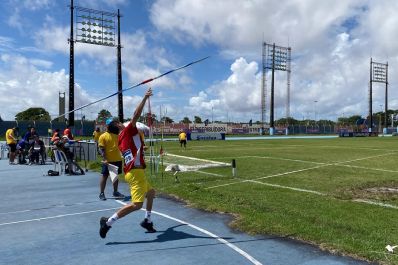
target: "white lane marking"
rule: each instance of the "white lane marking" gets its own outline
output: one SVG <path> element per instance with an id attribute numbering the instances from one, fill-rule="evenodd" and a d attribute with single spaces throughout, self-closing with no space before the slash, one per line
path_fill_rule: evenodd
<path id="1" fill-rule="evenodd" d="M 316 194 L 317 195 L 322 195 L 324 196 L 328 194 L 326 194 L 319 192 L 311 190 L 304 189 L 291 187 L 287 186 L 280 185 L 276 184 L 267 183 L 253 180 L 248 181 L 251 182 L 256 183 L 268 186 L 281 188 L 285 189 L 289 189 L 291 190 L 303 192 Z"/>
<path id="2" fill-rule="evenodd" d="M 337 165 L 339 166 L 355 168 L 371 170 L 376 171 L 378 171 L 392 173 L 398 173 L 398 171 L 396 170 L 392 170 L 376 168 L 372 168 L 360 166 L 351 165 L 339 164 L 341 165 Z"/>
<path id="3" fill-rule="evenodd" d="M 260 158 L 277 160 L 290 161 L 297 162 L 308 163 L 324 165 L 329 165 L 329 163 L 319 162 L 308 161 L 304 160 L 292 159 L 276 157 L 260 156 L 243 156 L 241 157 L 236 157 L 239 158 Z M 377 171 L 393 173 L 398 173 L 398 171 L 396 170 L 392 170 L 376 168 L 365 167 L 361 166 L 349 165 L 342 164 L 344 163 L 351 162 L 353 161 L 348 161 L 344 162 L 339 162 L 332 165 L 347 167 L 357 168 L 370 170 Z"/>
<path id="4" fill-rule="evenodd" d="M 32 219 L 17 221 L 14 222 L 0 223 L 0 226 L 15 224 L 24 223 L 30 222 L 47 220 L 52 219 L 60 218 L 70 216 L 82 215 L 85 214 L 99 212 L 105 211 L 119 209 L 116 207 L 112 208 L 110 208 L 97 210 L 81 212 L 68 214 L 59 215 Z"/>
<path id="5" fill-rule="evenodd" d="M 251 158 L 257 158 L 270 159 L 274 160 L 291 161 L 296 162 L 307 163 L 323 165 L 327 164 L 329 163 L 320 162 L 308 161 L 304 160 L 292 159 L 276 157 L 262 156 L 246 156 L 244 157 Z"/>
<path id="6" fill-rule="evenodd" d="M 352 201 L 356 202 L 365 203 L 367 204 L 379 206 L 383 207 L 388 208 L 398 209 L 398 206 L 390 205 L 392 204 L 387 204 L 379 202 L 372 201 L 360 199 L 356 199 Z"/>
<path id="7" fill-rule="evenodd" d="M 385 149 L 375 148 L 365 147 L 361 147 L 343 146 L 333 146 L 323 145 L 321 146 L 311 146 L 309 147 L 320 148 L 335 148 L 348 149 L 363 150 L 380 151 L 385 151 Z M 397 152 L 398 150 L 390 150 L 388 151 Z"/>
<path id="8" fill-rule="evenodd" d="M 193 172 L 203 173 L 202 174 L 217 176 L 220 177 L 226 177 L 224 175 L 213 173 L 203 171 L 197 170 Z"/>
<path id="9" fill-rule="evenodd" d="M 321 165 L 319 166 L 313 167 L 297 170 L 281 173 L 276 174 L 263 177 L 261 177 L 253 179 L 253 180 L 257 180 L 262 179 L 271 178 L 279 176 L 287 175 L 289 174 L 301 172 L 318 168 L 326 166 L 327 165 Z M 222 184 L 205 188 L 203 189 L 212 189 L 227 186 L 242 183 L 252 181 L 251 179 L 246 179 L 248 180 L 244 180 Z"/>
<path id="10" fill-rule="evenodd" d="M 176 157 L 179 158 L 192 160 L 197 161 L 208 162 L 214 164 L 216 164 L 228 166 L 232 165 L 229 163 L 222 162 L 210 160 L 197 158 L 193 157 L 183 156 L 170 153 L 166 153 L 166 156 Z"/>
<path id="11" fill-rule="evenodd" d="M 322 163 L 321 165 L 313 167 L 297 170 L 281 173 L 276 174 L 252 179 L 251 180 L 257 180 L 270 178 L 287 175 L 304 171 L 306 171 L 323 167 L 336 165 L 340 165 L 344 163 L 348 163 L 356 161 L 364 160 L 392 154 L 393 153 L 385 153 L 387 154 L 383 154 L 367 157 L 359 158 L 351 160 L 344 161 L 333 163 Z M 239 181 L 223 184 L 218 185 L 205 188 L 203 189 L 211 189 L 242 183 L 250 181 L 250 180 L 243 180 Z"/>
<path id="12" fill-rule="evenodd" d="M 184 221 L 173 217 L 166 214 L 155 211 L 151 212 L 161 216 L 180 223 L 188 226 L 205 234 L 213 238 L 226 245 L 244 257 L 252 263 L 256 265 L 262 265 L 262 263 L 257 260 L 247 253 L 233 244 L 222 238 L 204 229 L 197 226 Z M 120 201 L 115 201 L 123 205 L 127 205 L 127 203 Z"/>

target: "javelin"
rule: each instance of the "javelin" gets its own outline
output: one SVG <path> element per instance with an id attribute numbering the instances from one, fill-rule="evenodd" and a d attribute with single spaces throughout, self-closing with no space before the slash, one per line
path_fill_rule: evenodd
<path id="1" fill-rule="evenodd" d="M 148 79 L 130 87 L 123 89 L 105 97 L 97 100 L 90 103 L 88 103 L 65 113 L 52 119 L 53 120 L 64 116 L 68 114 L 79 110 L 99 102 L 114 96 L 120 93 L 124 92 L 142 85 L 153 81 L 171 73 L 182 69 L 205 60 L 209 58 L 211 56 L 208 56 L 189 63 L 185 65 L 168 71 L 155 77 Z"/>

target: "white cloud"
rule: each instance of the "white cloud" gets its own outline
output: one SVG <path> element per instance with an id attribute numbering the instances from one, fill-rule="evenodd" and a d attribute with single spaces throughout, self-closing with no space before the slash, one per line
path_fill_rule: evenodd
<path id="1" fill-rule="evenodd" d="M 20 5 L 27 9 L 34 11 L 37 10 L 50 8 L 54 3 L 54 1 L 50 0 L 24 0 Z"/>
<path id="2" fill-rule="evenodd" d="M 337 1 L 332 0 L 322 1 L 313 0 L 307 1 L 294 0 L 290 1 L 285 1 L 283 5 L 279 2 L 259 0 L 249 1 L 218 1 L 204 0 L 192 1 L 176 0 L 172 1 L 160 0 L 154 3 L 151 10 L 151 20 L 160 31 L 171 35 L 180 42 L 185 43 L 189 42 L 194 45 L 207 43 L 218 44 L 223 50 L 238 51 L 242 55 L 246 53 L 251 53 L 253 49 L 260 51 L 259 47 L 264 35 L 264 40 L 268 42 L 276 42 L 282 45 L 287 45 L 288 37 L 297 49 L 303 49 L 309 42 L 320 41 L 328 35 L 333 26 L 338 25 L 344 18 L 352 16 L 357 11 L 353 7 L 358 1 Z"/>
<path id="3" fill-rule="evenodd" d="M 103 10 L 104 7 L 108 8 L 112 7 L 111 8 L 117 9 L 117 7 L 126 5 L 129 2 L 126 0 L 78 0 L 80 1 L 75 1 L 75 5 L 78 6 L 88 8 L 93 8 L 99 10 Z M 110 10 L 105 10 L 111 12 L 113 12 Z"/>
<path id="4" fill-rule="evenodd" d="M 67 85 L 67 79 L 64 70 L 53 72 L 40 71 L 32 64 L 30 60 L 22 56 L 6 55 L 2 55 L 1 59 L 6 68 L 1 67 L 0 82 L 0 94 L 8 96 L 4 97 L 0 97 L 0 106 L 7 106 L 6 108 L 2 108 L 1 116 L 7 119 L 13 120 L 14 116 L 19 112 L 31 107 L 43 107 L 51 113 L 58 113 L 58 91 L 64 91 Z"/>
<path id="5" fill-rule="evenodd" d="M 69 51 L 69 47 L 67 42 L 70 32 L 68 27 L 50 26 L 46 26 L 41 29 L 35 33 L 34 37 L 35 41 L 37 47 L 39 47 L 44 50 L 60 52 L 66 55 Z"/>
<path id="6" fill-rule="evenodd" d="M 393 74 L 397 71 L 398 57 L 398 38 L 395 33 L 398 17 L 393 13 L 398 7 L 398 2 L 390 0 L 370 1 L 351 0 L 345 1 L 292 0 L 280 2 L 262 0 L 240 1 L 220 1 L 201 0 L 193 1 L 171 0 L 153 1 L 150 7 L 150 18 L 157 31 L 153 32 L 149 26 L 142 31 L 125 26 L 122 36 L 122 51 L 124 88 L 156 76 L 181 64 L 180 57 L 185 51 L 173 51 L 173 41 L 192 49 L 194 53 L 200 51 L 219 53 L 224 61 L 217 59 L 219 73 L 211 73 L 213 80 L 197 80 L 189 72 L 181 71 L 157 80 L 149 85 L 162 92 L 155 97 L 156 102 L 169 105 L 169 116 L 174 114 L 182 116 L 188 111 L 209 116 L 212 112 L 217 117 L 224 117 L 229 112 L 246 120 L 248 115 L 260 115 L 261 59 L 261 40 L 283 46 L 289 43 L 292 48 L 291 103 L 291 112 L 295 117 L 310 116 L 317 112 L 319 118 L 334 118 L 340 115 L 367 114 L 367 93 L 370 56 L 377 62 L 389 62 L 389 106 L 394 109 L 398 108 L 397 76 Z M 44 16 L 43 25 L 35 35 L 36 47 L 50 55 L 44 58 L 27 58 L 23 68 L 31 69 L 31 74 L 56 67 L 56 61 L 51 66 L 51 56 L 60 54 L 67 58 L 69 51 L 67 40 L 69 36 L 69 26 L 61 25 L 57 17 Z M 117 49 L 77 43 L 75 51 L 77 66 L 104 74 L 115 73 Z M 284 115 L 286 96 L 286 72 L 276 72 L 275 99 L 277 118 Z M 75 3 L 80 6 L 99 8 L 115 5 L 131 6 L 128 1 L 82 0 Z M 14 39 L 2 37 L 0 41 L 1 58 L 12 64 L 11 50 L 15 50 Z M 2 73 L 2 86 L 21 86 L 27 81 L 12 74 L 8 81 L 5 77 L 9 69 Z M 374 84 L 374 109 L 378 109 L 384 98 L 384 85 Z M 50 1 L 37 1 L 32 0 L 20 3 L 33 3 L 46 9 Z M 25 54 L 35 49 L 28 47 L 18 49 Z M 227 67 L 221 70 L 226 60 L 231 63 L 231 73 Z M 14 27 L 26 17 L 21 15 L 18 20 L 15 16 Z M 59 73 L 56 68 L 53 73 L 44 71 L 42 75 Z M 270 89 L 270 79 L 268 75 L 268 94 Z M 229 77 L 220 79 L 226 72 Z M 92 93 L 85 94 L 81 97 L 89 97 Z M 137 99 L 129 100 L 132 105 Z M 135 90 L 126 95 L 136 94 Z M 22 4 L 21 9 L 28 10 Z"/>
<path id="7" fill-rule="evenodd" d="M 305 1 L 295 0 L 280 2 L 260 0 L 248 1 L 212 1 L 208 0 L 188 1 L 176 0 L 172 1 L 158 0 L 151 7 L 151 20 L 161 33 L 172 37 L 182 44 L 204 47 L 216 44 L 221 55 L 234 60 L 231 77 L 206 89 L 189 102 L 205 112 L 206 104 L 213 100 L 220 100 L 220 106 L 224 112 L 234 110 L 244 115 L 254 111 L 260 112 L 260 71 L 248 65 L 254 63 L 261 64 L 261 40 L 286 47 L 289 43 L 292 48 L 291 101 L 291 114 L 297 118 L 307 117 L 312 118 L 315 111 L 318 118 L 335 118 L 342 115 L 367 114 L 368 104 L 369 61 L 371 56 L 378 62 L 389 62 L 389 73 L 394 73 L 398 62 L 398 38 L 395 33 L 395 27 L 398 23 L 398 17 L 393 14 L 398 7 L 398 2 L 390 0 L 374 1 L 361 1 L 357 0 L 343 1 L 319 1 L 315 0 Z M 286 90 L 286 72 L 277 72 L 275 84 L 275 100 L 277 116 L 282 117 L 285 112 Z M 398 79 L 395 75 L 389 74 L 389 108 L 398 109 L 397 101 L 398 93 L 395 88 Z M 384 103 L 384 84 L 374 84 L 373 108 L 379 110 L 379 105 Z M 235 59 L 242 56 L 255 62 L 245 64 L 243 59 Z M 266 85 L 270 92 L 270 77 Z M 269 94 L 266 113 L 269 114 Z"/>
<path id="8" fill-rule="evenodd" d="M 214 85 L 205 91 L 200 91 L 197 96 L 190 97 L 188 111 L 194 115 L 201 116 L 201 113 L 208 116 L 215 115 L 215 119 L 226 119 L 227 112 L 234 113 L 235 118 L 242 118 L 246 116 L 245 112 L 253 113 L 260 111 L 261 101 L 261 92 L 260 87 L 261 75 L 258 69 L 258 64 L 255 62 L 248 63 L 244 58 L 238 58 L 231 66 L 231 70 L 232 74 L 225 80 Z"/>
<path id="9" fill-rule="evenodd" d="M 53 66 L 53 62 L 45 60 L 37 59 L 30 59 L 30 63 L 35 66 L 44 68 L 48 69 L 52 67 Z"/>
<path id="10" fill-rule="evenodd" d="M 53 72 L 39 70 L 36 66 L 45 67 L 49 66 L 47 61 L 33 60 L 18 55 L 2 54 L 0 58 L 1 65 L 7 66 L 0 68 L 0 94 L 5 96 L 0 97 L 0 105 L 5 107 L 1 109 L 1 117 L 6 120 L 13 120 L 17 113 L 31 107 L 43 107 L 51 114 L 54 119 L 58 114 L 58 92 L 69 91 L 69 79 L 64 69 Z M 75 117 L 80 117 L 82 112 L 88 118 L 95 118 L 100 109 L 104 108 L 110 110 L 113 115 L 117 116 L 117 96 L 111 98 L 76 112 Z M 94 98 L 90 93 L 82 88 L 79 84 L 75 84 L 75 108 L 92 102 L 99 98 Z M 142 97 L 138 97 L 124 96 L 124 110 L 127 116 L 131 116 L 136 106 Z M 66 112 L 68 109 L 68 95 L 66 95 Z"/>

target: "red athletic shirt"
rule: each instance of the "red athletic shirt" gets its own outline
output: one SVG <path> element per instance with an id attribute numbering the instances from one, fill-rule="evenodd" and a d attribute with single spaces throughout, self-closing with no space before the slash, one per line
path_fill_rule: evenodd
<path id="1" fill-rule="evenodd" d="M 144 151 L 143 149 L 144 145 L 137 128 L 132 126 L 132 123 L 129 123 L 127 127 L 121 131 L 118 138 L 119 142 L 119 148 L 124 158 L 124 171 L 126 175 L 129 171 L 134 168 L 146 168 L 144 157 Z"/>

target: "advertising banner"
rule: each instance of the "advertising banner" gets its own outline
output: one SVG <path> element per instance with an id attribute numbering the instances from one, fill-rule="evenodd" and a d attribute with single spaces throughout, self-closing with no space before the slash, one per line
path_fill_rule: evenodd
<path id="1" fill-rule="evenodd" d="M 225 133 L 220 133 L 204 132 L 202 133 L 198 132 L 193 132 L 188 135 L 188 140 L 225 140 Z"/>

